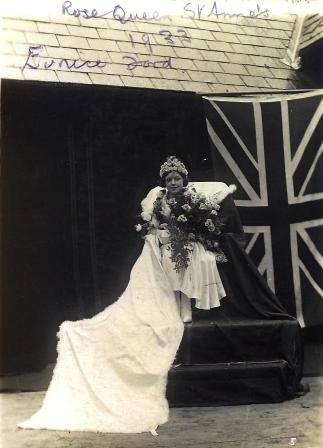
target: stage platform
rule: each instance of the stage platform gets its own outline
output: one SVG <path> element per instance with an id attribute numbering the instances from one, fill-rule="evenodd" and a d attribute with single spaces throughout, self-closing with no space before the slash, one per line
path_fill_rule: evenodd
<path id="1" fill-rule="evenodd" d="M 302 376 L 303 364 L 303 349 L 299 325 L 296 320 L 266 320 L 218 321 L 201 320 L 186 325 L 181 345 L 174 366 L 170 371 L 167 394 L 171 406 L 212 406 L 257 403 L 281 402 L 294 397 L 299 391 L 299 383 Z"/>

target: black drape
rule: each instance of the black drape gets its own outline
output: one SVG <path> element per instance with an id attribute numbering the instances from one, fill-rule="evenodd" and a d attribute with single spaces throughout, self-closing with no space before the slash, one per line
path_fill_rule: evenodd
<path id="1" fill-rule="evenodd" d="M 67 319 L 73 320 L 91 316 L 116 300 L 126 286 L 131 268 L 141 249 L 142 242 L 133 228 L 133 218 L 140 210 L 140 202 L 150 189 L 158 183 L 160 166 L 168 154 L 175 154 L 182 158 L 195 180 L 213 181 L 213 171 L 201 97 L 189 93 L 148 90 L 2 80 L 1 90 L 2 124 L 2 278 L 1 305 L 2 373 L 14 373 L 36 370 L 55 360 L 56 334 L 59 323 Z"/>

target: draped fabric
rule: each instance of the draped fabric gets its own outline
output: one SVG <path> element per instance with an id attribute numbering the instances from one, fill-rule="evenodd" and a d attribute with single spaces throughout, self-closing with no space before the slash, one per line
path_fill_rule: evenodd
<path id="1" fill-rule="evenodd" d="M 67 320 L 60 325 L 57 362 L 50 385 L 41 409 L 27 421 L 20 424 L 20 428 L 28 428 L 128 433 L 155 431 L 156 427 L 167 421 L 169 409 L 166 397 L 167 376 L 182 339 L 183 324 L 179 314 L 173 289 L 167 273 L 162 264 L 162 256 L 156 235 L 146 235 L 143 249 L 132 270 L 127 288 L 117 301 L 92 318 L 73 322 Z M 228 302 L 240 315 L 250 318 L 279 319 L 294 319 L 287 314 L 241 247 L 241 225 L 232 200 L 227 196 L 223 198 L 222 219 L 226 222 L 225 233 L 221 237 L 220 244 L 228 258 L 223 278 Z M 224 306 L 224 312 L 229 311 L 229 316 L 232 311 Z M 291 361 L 290 366 L 294 372 L 295 367 Z"/>
<path id="2" fill-rule="evenodd" d="M 58 356 L 52 380 L 41 409 L 29 420 L 20 424 L 21 428 L 39 428 L 68 430 L 131 433 L 154 431 L 157 426 L 166 422 L 168 418 L 168 404 L 166 398 L 166 388 L 167 374 L 182 338 L 183 324 L 179 316 L 174 294 L 160 263 L 160 254 L 153 236 L 147 236 L 143 250 L 132 270 L 129 284 L 119 300 L 92 318 L 73 322 L 67 321 L 62 324 L 59 331 Z"/>
<path id="3" fill-rule="evenodd" d="M 238 185 L 235 198 L 247 238 L 246 250 L 265 279 L 287 311 L 296 316 L 301 326 L 323 325 L 323 285 L 322 281 L 323 251 L 322 244 L 323 238 L 323 197 L 321 177 L 323 159 L 322 154 L 322 91 L 314 91 L 309 93 L 265 96 L 257 95 L 236 98 L 222 97 L 204 99 L 207 126 L 212 150 L 215 176 L 218 180 Z M 230 246 L 234 243 L 227 241 Z M 244 256 L 237 254 L 239 258 Z"/>

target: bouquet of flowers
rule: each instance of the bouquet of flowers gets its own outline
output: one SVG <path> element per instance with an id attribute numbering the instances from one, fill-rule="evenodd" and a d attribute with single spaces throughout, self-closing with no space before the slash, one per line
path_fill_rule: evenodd
<path id="1" fill-rule="evenodd" d="M 171 258 L 175 265 L 175 270 L 178 272 L 187 268 L 193 248 L 193 242 L 200 242 L 206 249 L 215 252 L 217 262 L 223 262 L 227 261 L 224 253 L 219 247 L 218 241 L 223 225 L 218 213 L 220 208 L 216 195 L 207 197 L 191 188 L 171 198 L 167 198 L 167 194 L 164 190 L 158 194 L 153 207 L 153 212 L 156 217 L 159 224 L 165 228 L 166 223 L 169 234 Z M 142 225 L 149 228 L 150 222 Z M 141 225 L 140 231 L 146 231 Z"/>

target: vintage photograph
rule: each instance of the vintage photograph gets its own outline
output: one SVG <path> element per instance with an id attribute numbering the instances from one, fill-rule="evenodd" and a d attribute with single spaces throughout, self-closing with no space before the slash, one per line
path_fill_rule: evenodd
<path id="1" fill-rule="evenodd" d="M 111 448 L 192 447 L 211 448 L 323 447 L 323 185 L 322 181 L 323 77 L 323 5 L 321 1 L 246 1 L 189 2 L 180 0 L 115 3 L 109 0 L 25 2 L 14 0 L 2 8 L 1 87 L 1 297 L 0 442 L 6 448 Z"/>

